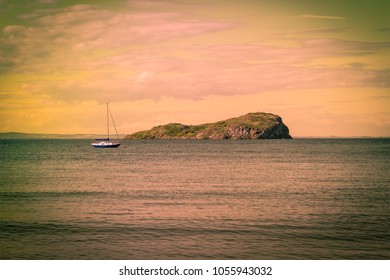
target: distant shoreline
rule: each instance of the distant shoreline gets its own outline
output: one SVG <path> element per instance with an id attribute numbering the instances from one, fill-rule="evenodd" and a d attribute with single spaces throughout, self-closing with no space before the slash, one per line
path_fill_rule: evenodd
<path id="1" fill-rule="evenodd" d="M 66 139 L 83 139 L 87 140 L 90 139 L 94 139 L 98 137 L 103 137 L 99 134 L 46 134 L 34 133 L 12 132 L 0 132 L 0 139 L 18 140 L 19 139 L 50 139 L 54 140 L 59 139 L 57 140 Z M 390 138 L 390 136 L 294 136 L 294 139 L 383 139 Z M 130 141 L 138 141 L 140 140 L 128 139 L 122 139 L 127 135 L 125 134 L 119 135 L 121 140 Z M 148 139 L 148 141 L 159 141 L 164 139 Z M 182 140 L 198 140 L 196 139 L 179 139 Z M 223 141 L 230 140 L 232 139 L 224 139 Z M 257 140 L 256 138 L 252 140 Z"/>
<path id="2" fill-rule="evenodd" d="M 104 135 L 98 134 L 46 134 L 34 133 L 12 132 L 1 132 L 0 135 L 0 139 L 94 139 L 100 137 L 100 138 L 105 136 Z M 122 138 L 126 135 L 124 133 L 123 135 L 119 135 L 121 139 Z"/>

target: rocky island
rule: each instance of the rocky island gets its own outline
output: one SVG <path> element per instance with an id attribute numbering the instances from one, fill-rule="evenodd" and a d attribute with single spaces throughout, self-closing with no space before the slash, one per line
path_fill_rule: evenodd
<path id="1" fill-rule="evenodd" d="M 258 113 L 251 113 L 238 117 L 212 123 L 196 125 L 186 125 L 178 123 L 171 123 L 169 124 L 156 126 L 149 130 L 137 132 L 126 136 L 125 139 L 293 139 L 289 134 L 289 129 L 282 121 L 280 116 L 269 113 Z"/>

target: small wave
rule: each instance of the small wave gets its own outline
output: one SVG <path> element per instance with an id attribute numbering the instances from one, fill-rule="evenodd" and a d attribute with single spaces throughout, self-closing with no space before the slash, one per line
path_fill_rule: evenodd
<path id="1" fill-rule="evenodd" d="M 54 192 L 52 191 L 48 192 L 42 191 L 38 191 L 40 192 L 4 192 L 0 193 L 0 198 L 7 199 L 11 199 L 32 198 L 37 198 L 58 197 L 72 197 L 93 196 L 100 196 L 108 194 L 106 192 L 88 191 L 74 191 Z"/>

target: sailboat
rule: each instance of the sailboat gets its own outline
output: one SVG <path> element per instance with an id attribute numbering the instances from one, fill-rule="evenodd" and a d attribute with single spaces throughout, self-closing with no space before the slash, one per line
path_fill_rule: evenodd
<path id="1" fill-rule="evenodd" d="M 107 138 L 99 138 L 95 139 L 95 142 L 91 143 L 92 146 L 96 148 L 116 148 L 120 146 L 120 144 L 118 141 L 114 141 L 110 140 L 110 125 L 109 116 L 110 116 L 116 132 L 118 140 L 119 140 L 119 135 L 116 128 L 115 123 L 108 105 L 108 102 L 107 105 L 107 130 Z"/>

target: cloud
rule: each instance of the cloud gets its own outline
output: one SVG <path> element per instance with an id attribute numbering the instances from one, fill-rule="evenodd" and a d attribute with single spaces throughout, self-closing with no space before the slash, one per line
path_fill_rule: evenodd
<path id="1" fill-rule="evenodd" d="M 304 39 L 301 41 L 302 47 L 309 51 L 314 50 L 318 53 L 337 56 L 362 56 L 376 53 L 377 51 L 386 49 L 390 47 L 390 42 L 371 42 L 357 41 L 337 39 L 320 38 L 318 39 Z"/>
<path id="2" fill-rule="evenodd" d="M 175 9 L 179 6 L 190 6 L 190 4 L 182 2 L 183 3 L 175 2 L 175 3 L 162 0 L 129 0 L 128 3 L 129 7 L 138 9 L 142 9 L 150 11 L 151 10 L 168 10 Z"/>
<path id="3" fill-rule="evenodd" d="M 41 4 L 55 4 L 59 1 L 57 0 L 38 0 L 37 2 Z"/>
<path id="4" fill-rule="evenodd" d="M 346 30 L 346 28 L 342 28 L 338 27 L 339 28 L 332 28 L 312 29 L 308 29 L 303 31 L 291 32 L 284 34 L 281 35 L 285 35 L 283 36 L 294 34 L 317 34 L 315 35 L 322 34 L 331 34 L 345 32 Z"/>
<path id="5" fill-rule="evenodd" d="M 338 16 L 329 16 L 317 15 L 303 14 L 305 15 L 301 15 L 299 16 L 303 18 L 316 19 L 333 20 L 345 20 L 346 18 Z"/>
<path id="6" fill-rule="evenodd" d="M 27 94 L 48 96 L 53 99 L 69 101 L 76 100 L 122 100 L 159 99 L 165 96 L 197 100 L 212 95 L 226 96 L 267 92 L 279 90 L 350 87 L 390 87 L 389 71 L 384 69 L 372 69 L 358 59 L 390 47 L 390 42 L 366 42 L 324 38 L 310 39 L 305 38 L 291 39 L 289 46 L 257 43 L 249 44 L 226 44 L 197 39 L 203 36 L 235 28 L 235 24 L 229 22 L 196 16 L 177 7 L 175 3 L 168 3 L 164 1 L 129 1 L 130 8 L 115 12 L 92 5 L 80 4 L 59 10 L 49 9 L 34 10 L 24 16 L 32 22 L 29 26 L 11 25 L 4 27 L 0 36 L 0 73 L 28 74 L 30 78 L 20 81 L 20 90 Z M 318 59 L 354 57 L 354 62 L 344 65 L 319 65 Z"/>
<path id="7" fill-rule="evenodd" d="M 390 27 L 382 27 L 384 28 L 380 28 L 374 29 L 374 31 L 381 32 L 386 32 L 384 33 L 390 32 Z"/>
<path id="8" fill-rule="evenodd" d="M 219 31 L 232 27 L 229 23 L 207 20 L 200 20 L 182 12 L 161 12 L 124 10 L 118 13 L 93 6 L 84 4 L 79 4 L 61 10 L 49 9 L 40 9 L 34 10 L 28 14 L 23 15 L 24 19 L 32 21 L 29 26 L 11 25 L 4 27 L 0 36 L 0 53 L 4 59 L 0 65 L 1 71 L 25 72 L 36 73 L 42 71 L 48 72 L 68 69 L 79 70 L 90 63 L 89 59 L 82 57 L 91 53 L 108 50 L 112 52 L 126 48 L 137 46 L 141 47 L 169 41 L 177 38 L 181 39 Z"/>
<path id="9" fill-rule="evenodd" d="M 55 99 L 69 100 L 88 100 L 93 99 L 103 102 L 109 98 L 114 101 L 149 99 L 157 100 L 165 96 L 182 99 L 189 99 L 198 100 L 212 95 L 227 96 L 262 93 L 283 90 L 298 90 L 328 88 L 385 87 L 390 87 L 389 70 L 370 69 L 363 64 L 355 63 L 337 66 L 315 65 L 311 66 L 306 65 L 312 60 L 320 57 L 319 52 L 311 50 L 303 45 L 301 49 L 269 47 L 271 46 L 220 45 L 210 48 L 199 46 L 188 46 L 180 51 L 190 55 L 196 53 L 191 59 L 172 56 L 161 56 L 161 52 L 166 53 L 164 49 L 147 50 L 147 55 L 141 51 L 124 55 L 105 57 L 99 60 L 95 60 L 96 65 L 89 67 L 101 69 L 86 79 L 70 79 L 62 81 L 37 81 L 25 85 L 24 90 L 33 94 L 44 92 L 50 93 Z M 332 52 L 324 52 L 324 57 L 331 53 L 337 54 L 335 50 L 329 47 Z M 126 72 L 129 66 L 133 68 L 131 73 Z M 112 63 L 117 60 L 121 63 Z"/>
<path id="10" fill-rule="evenodd" d="M 370 96 L 369 99 L 376 100 L 389 100 L 390 98 L 390 96 L 389 95 L 385 96 L 387 95 L 382 95 L 378 96 Z"/>

